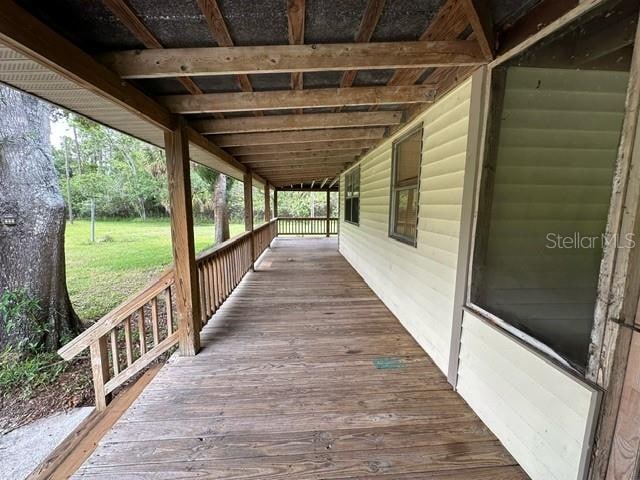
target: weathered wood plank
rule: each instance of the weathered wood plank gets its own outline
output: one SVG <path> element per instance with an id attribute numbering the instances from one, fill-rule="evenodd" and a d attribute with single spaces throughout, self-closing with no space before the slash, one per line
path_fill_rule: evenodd
<path id="1" fill-rule="evenodd" d="M 355 43 L 332 44 L 252 46 L 131 50 L 100 55 L 99 60 L 123 78 L 132 79 L 196 76 L 264 74 L 299 72 L 338 71 L 354 69 L 430 68 L 444 66 L 477 65 L 487 63 L 476 41 L 460 40 L 431 41 Z"/>
<path id="2" fill-rule="evenodd" d="M 223 119 L 212 119 L 192 121 L 190 125 L 203 134 L 226 134 L 279 131 L 286 130 L 306 130 L 315 129 L 398 125 L 402 119 L 402 112 L 396 111 L 381 111 L 379 112 L 355 112 L 307 114 L 303 116 L 295 115 L 276 115 L 257 118 L 253 117 L 243 117 Z"/>
<path id="3" fill-rule="evenodd" d="M 223 147 L 253 145 L 264 145 L 294 143 L 362 139 L 379 139 L 383 137 L 385 130 L 384 128 L 342 128 L 338 129 L 329 129 L 309 130 L 290 132 L 274 132 L 258 133 L 214 135 L 211 137 L 216 145 Z"/>
<path id="4" fill-rule="evenodd" d="M 107 436 L 75 478 L 112 478 L 125 476 L 139 478 L 259 478 L 267 480 L 283 478 L 421 478 L 499 480 L 526 478 L 515 462 L 451 386 L 448 381 L 351 267 L 337 254 L 335 239 L 276 240 L 273 246 L 205 326 L 201 337 L 203 348 L 197 357 L 174 356 Z M 247 267 L 243 256 L 231 258 L 226 250 L 219 252 L 228 261 L 235 261 L 241 272 Z M 237 276 L 227 280 L 235 284 Z"/>
<path id="5" fill-rule="evenodd" d="M 409 103 L 430 103 L 435 99 L 436 91 L 432 86 L 424 85 L 361 87 L 276 91 L 227 93 L 216 93 L 197 95 L 171 95 L 158 97 L 158 101 L 175 113 L 194 114 L 198 113 L 288 109 L 345 106 L 398 104 Z"/>

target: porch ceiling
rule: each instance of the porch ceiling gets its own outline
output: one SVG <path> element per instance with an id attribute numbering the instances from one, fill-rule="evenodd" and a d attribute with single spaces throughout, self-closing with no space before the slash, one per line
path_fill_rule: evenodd
<path id="1" fill-rule="evenodd" d="M 491 58 L 497 32 L 531 10 L 539 0 L 426 0 L 422 3 L 409 0 L 268 0 L 247 3 L 228 0 L 185 0 L 178 5 L 171 0 L 62 0 L 55 2 L 19 0 L 15 4 L 120 76 L 122 88 L 131 87 L 157 103 L 159 111 L 185 115 L 193 127 L 192 159 L 237 177 L 247 168 L 277 187 L 334 179 L 347 166 L 408 121 L 411 117 Z M 21 52 L 0 48 L 0 80 L 154 144 L 162 146 L 162 129 L 121 105 L 112 102 Z M 10 37 L 12 26 L 0 26 L 0 39 Z"/>

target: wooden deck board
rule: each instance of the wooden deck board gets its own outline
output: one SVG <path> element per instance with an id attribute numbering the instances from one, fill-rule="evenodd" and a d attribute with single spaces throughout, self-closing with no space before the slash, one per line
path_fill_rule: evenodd
<path id="1" fill-rule="evenodd" d="M 77 472 L 75 478 L 167 478 L 338 479 L 354 478 L 497 479 L 526 479 L 526 475 L 457 393 L 453 392 L 442 373 L 337 251 L 335 239 L 278 239 L 254 272 L 250 273 L 201 333 L 203 349 L 196 357 L 173 357 L 101 442 L 96 451 Z"/>

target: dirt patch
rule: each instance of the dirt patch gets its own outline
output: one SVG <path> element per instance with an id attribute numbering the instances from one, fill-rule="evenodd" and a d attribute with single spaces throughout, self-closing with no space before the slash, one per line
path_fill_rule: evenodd
<path id="1" fill-rule="evenodd" d="M 64 370 L 54 382 L 36 386 L 26 394 L 24 389 L 19 386 L 0 392 L 0 434 L 4 434 L 41 418 L 77 407 L 94 405 L 93 390 L 89 357 L 81 357 L 66 365 Z"/>

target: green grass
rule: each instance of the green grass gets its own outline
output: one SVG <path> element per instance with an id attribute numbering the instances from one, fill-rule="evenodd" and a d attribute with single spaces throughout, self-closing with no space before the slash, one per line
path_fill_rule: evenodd
<path id="1" fill-rule="evenodd" d="M 83 321 L 92 321 L 101 317 L 144 286 L 156 275 L 172 262 L 170 225 L 168 220 L 149 220 L 145 221 L 131 220 L 98 220 L 96 224 L 96 243 L 90 243 L 90 221 L 77 220 L 72 224 L 67 223 L 65 239 L 66 270 L 68 290 L 75 310 Z M 199 224 L 194 227 L 196 251 L 201 251 L 213 245 L 214 231 L 214 224 Z M 231 237 L 243 232 L 245 226 L 238 224 L 231 224 Z"/>

